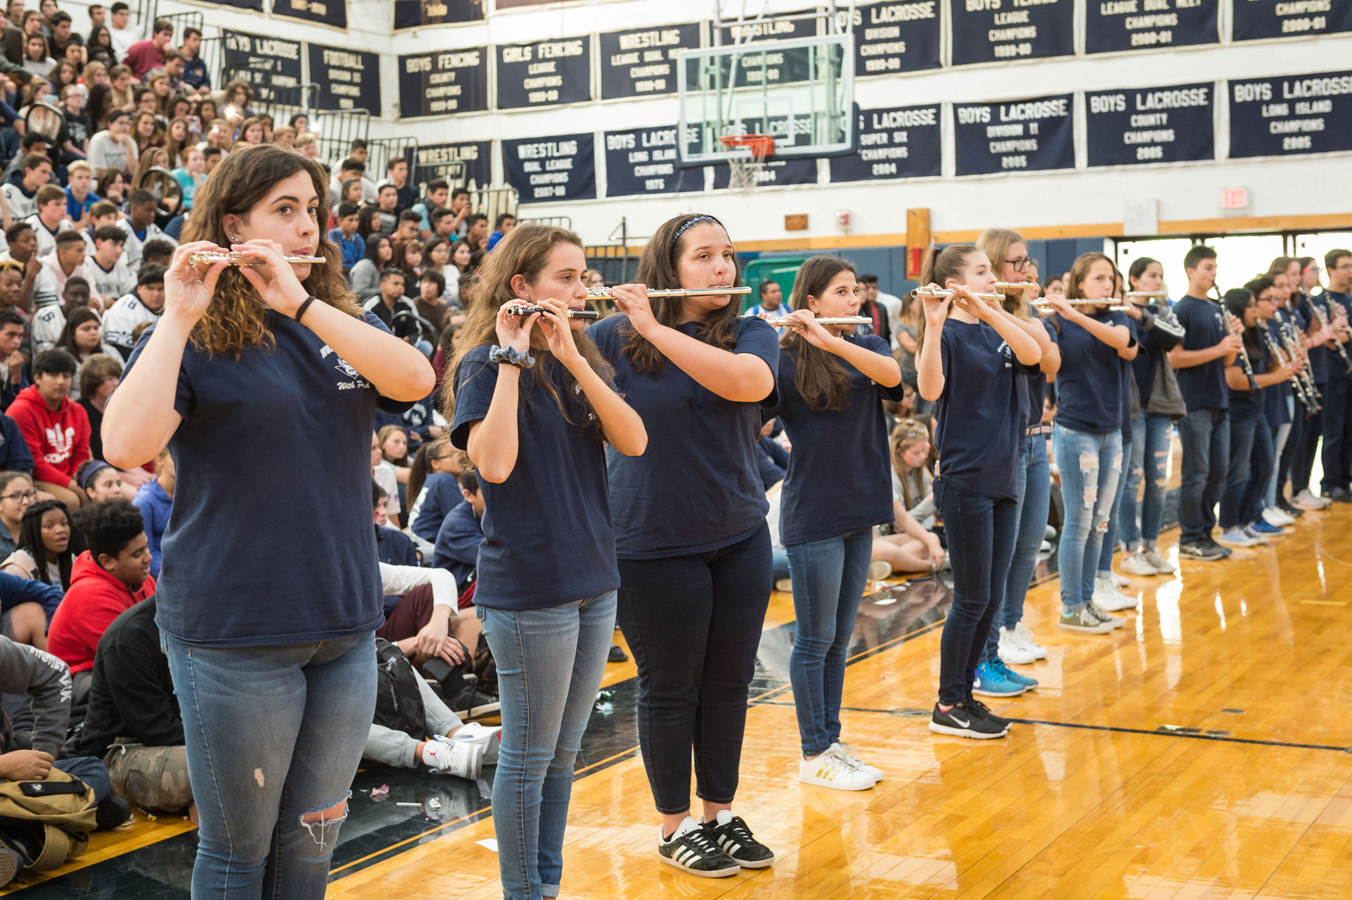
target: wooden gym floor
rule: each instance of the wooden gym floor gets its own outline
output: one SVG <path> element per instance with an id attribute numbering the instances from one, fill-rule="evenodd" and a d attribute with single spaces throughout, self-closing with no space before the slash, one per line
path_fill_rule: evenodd
<path id="1" fill-rule="evenodd" d="M 699 879 L 658 864 L 654 846 L 656 821 L 633 734 L 633 664 L 612 664 L 586 740 L 573 795 L 562 897 L 600 900 L 726 898 L 1249 898 L 1352 898 L 1352 721 L 1343 716 L 1352 690 L 1352 612 L 1346 585 L 1352 577 L 1352 505 L 1309 514 L 1270 547 L 1238 552 L 1226 563 L 1184 562 L 1180 576 L 1133 580 L 1130 591 L 1142 595 L 1141 611 L 1112 636 L 1074 636 L 1055 629 L 1058 581 L 1041 565 L 1025 616 L 1051 658 L 1020 670 L 1042 680 L 1037 692 L 989 705 L 1018 721 L 1007 740 L 981 742 L 931 736 L 926 726 L 937 680 L 939 636 L 950 590 L 934 578 L 892 585 L 864 601 L 845 687 L 844 737 L 888 775 L 874 790 L 854 794 L 809 787 L 796 782 L 797 735 L 788 676 L 793 614 L 790 596 L 775 594 L 764 630 L 746 740 L 737 810 L 780 856 L 772 868 L 727 879 Z M 501 895 L 486 784 L 382 768 L 361 772 L 335 861 L 330 898 L 430 897 L 493 900 Z M 138 817 L 124 832 L 96 835 L 88 855 L 58 875 L 13 891 L 26 898 L 186 898 L 193 850 L 191 827 L 180 819 Z M 1169 556 L 1176 551 L 1176 530 L 1161 537 Z"/>

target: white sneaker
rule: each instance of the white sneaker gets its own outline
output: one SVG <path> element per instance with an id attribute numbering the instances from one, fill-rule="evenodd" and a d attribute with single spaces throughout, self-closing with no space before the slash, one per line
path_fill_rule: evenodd
<path id="1" fill-rule="evenodd" d="M 1118 590 L 1105 575 L 1101 574 L 1096 578 L 1092 599 L 1093 604 L 1104 612 L 1117 611 L 1137 608 L 1139 604 L 1138 598 L 1125 594 Z"/>
<path id="2" fill-rule="evenodd" d="M 1044 540 L 1041 544 L 1038 552 L 1042 554 L 1050 554 L 1054 548 L 1051 542 Z"/>
<path id="3" fill-rule="evenodd" d="M 892 573 L 892 567 L 888 562 L 881 560 L 877 560 L 870 563 L 868 578 L 869 581 L 878 581 L 890 577 Z"/>
<path id="4" fill-rule="evenodd" d="M 792 584 L 791 579 L 786 578 L 784 579 L 780 579 L 775 582 L 775 590 L 787 593 L 792 593 Z"/>
<path id="5" fill-rule="evenodd" d="M 452 774 L 470 780 L 478 780 L 486 747 L 482 744 L 467 742 L 432 740 L 424 743 L 422 754 L 424 764 L 428 765 L 433 772 Z"/>
<path id="6" fill-rule="evenodd" d="M 494 766 L 497 762 L 502 732 L 501 726 L 487 726 L 474 720 L 458 728 L 453 736 L 437 736 L 436 740 L 451 743 L 465 743 L 483 746 L 483 766 Z"/>
<path id="7" fill-rule="evenodd" d="M 1275 507 L 1262 510 L 1261 516 L 1265 522 L 1275 527 L 1282 527 L 1294 525 L 1296 521 L 1294 517 Z"/>
<path id="8" fill-rule="evenodd" d="M 833 744 L 832 748 L 852 762 L 855 766 L 863 771 L 876 781 L 882 781 L 885 773 L 880 768 L 867 764 L 856 754 L 850 746 L 842 741 Z"/>
<path id="9" fill-rule="evenodd" d="M 1231 546 L 1238 547 L 1251 547 L 1256 546 L 1261 542 L 1250 536 L 1246 531 L 1239 527 L 1234 527 L 1222 533 L 1216 538 L 1217 542 Z"/>
<path id="10" fill-rule="evenodd" d="M 833 747 L 811 760 L 799 758 L 799 781 L 806 784 L 842 790 L 855 791 L 871 789 L 877 780 Z"/>
<path id="11" fill-rule="evenodd" d="M 1158 569 L 1149 562 L 1144 551 L 1138 550 L 1125 556 L 1121 564 L 1122 570 L 1129 575 L 1142 576 L 1153 576 L 1159 573 Z"/>
<path id="12" fill-rule="evenodd" d="M 1157 548 L 1152 547 L 1144 550 L 1145 559 L 1155 568 L 1158 574 L 1170 575 L 1175 574 L 1176 570 L 1158 551 Z"/>
<path id="13" fill-rule="evenodd" d="M 1036 654 L 1019 639 L 1017 629 L 1011 630 L 1001 627 L 999 631 L 998 654 L 1007 664 L 1025 665 L 1034 663 L 1037 659 Z"/>
<path id="14" fill-rule="evenodd" d="M 1032 631 L 1020 620 L 1015 629 L 1015 634 L 1024 646 L 1028 648 L 1035 656 L 1039 660 L 1048 658 L 1048 651 L 1036 642 Z"/>
<path id="15" fill-rule="evenodd" d="M 1317 510 L 1324 509 L 1330 506 L 1332 501 L 1327 498 L 1319 497 L 1312 494 L 1308 488 L 1299 492 L 1293 500 L 1293 504 L 1300 508 L 1310 510 Z"/>
<path id="16" fill-rule="evenodd" d="M 1107 572 L 1099 573 L 1099 577 L 1106 577 L 1110 579 L 1113 587 L 1118 588 L 1124 588 L 1129 587 L 1131 583 L 1129 579 L 1112 570 L 1108 570 Z"/>

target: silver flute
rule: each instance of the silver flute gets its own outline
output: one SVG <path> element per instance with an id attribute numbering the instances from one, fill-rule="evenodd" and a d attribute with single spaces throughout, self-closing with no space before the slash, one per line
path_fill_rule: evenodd
<path id="1" fill-rule="evenodd" d="M 1034 289 L 1040 289 L 1040 285 L 1035 282 L 996 282 L 995 289 L 1002 291 L 1007 290 L 1016 291 Z"/>
<path id="2" fill-rule="evenodd" d="M 1169 296 L 1167 291 L 1159 290 L 1161 291 L 1130 291 L 1126 292 L 1126 298 L 1137 297 L 1155 299 L 1165 299 Z"/>
<path id="3" fill-rule="evenodd" d="M 912 292 L 919 297 L 940 297 L 947 298 L 952 297 L 958 292 L 954 290 L 943 288 L 917 288 Z M 1005 295 L 998 293 L 982 293 L 972 292 L 977 299 L 989 301 L 1001 301 L 1005 299 Z"/>
<path id="4" fill-rule="evenodd" d="M 512 305 L 508 310 L 508 314 L 526 317 L 538 313 L 543 314 L 550 311 L 545 307 L 538 305 Z M 568 319 L 593 320 L 599 318 L 599 313 L 593 310 L 575 309 L 568 309 L 566 315 Z"/>
<path id="5" fill-rule="evenodd" d="M 1099 305 L 1108 304 L 1107 309 L 1113 311 L 1125 311 L 1132 308 L 1126 305 L 1112 304 L 1112 297 L 1104 300 L 1089 300 L 1079 299 L 1062 301 L 1072 306 L 1087 305 Z M 1054 314 L 1055 310 L 1051 305 L 1051 301 L 1044 299 L 1030 301 L 1030 305 L 1041 314 L 1046 315 Z"/>
<path id="6" fill-rule="evenodd" d="M 752 293 L 752 289 L 749 285 L 738 287 L 709 288 L 701 289 L 659 289 L 647 291 L 647 298 L 675 298 L 738 295 L 746 295 Z M 589 299 L 616 299 L 611 288 L 601 287 L 589 289 L 588 294 Z"/>
<path id="7" fill-rule="evenodd" d="M 851 317 L 820 317 L 812 320 L 819 324 L 826 325 L 870 324 L 873 319 L 863 316 L 855 316 Z M 764 319 L 770 324 L 776 326 L 796 326 L 805 324 L 796 318 L 786 317 L 774 317 Z"/>
<path id="8" fill-rule="evenodd" d="M 245 267 L 253 267 L 267 265 L 267 261 L 260 257 L 247 252 L 233 251 L 205 251 L 191 254 L 188 258 L 188 262 L 193 265 L 206 264 L 212 264 L 223 262 L 230 266 Z M 323 256 L 287 256 L 284 261 L 294 264 L 322 264 L 328 261 Z"/>

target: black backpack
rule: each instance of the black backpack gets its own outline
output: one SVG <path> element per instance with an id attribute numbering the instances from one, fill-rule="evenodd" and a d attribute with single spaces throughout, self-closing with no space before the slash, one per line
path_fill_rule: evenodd
<path id="1" fill-rule="evenodd" d="M 376 637 L 378 676 L 378 689 L 374 723 L 407 734 L 417 740 L 426 738 L 425 710 L 418 683 L 419 676 L 404 653 L 392 643 Z"/>

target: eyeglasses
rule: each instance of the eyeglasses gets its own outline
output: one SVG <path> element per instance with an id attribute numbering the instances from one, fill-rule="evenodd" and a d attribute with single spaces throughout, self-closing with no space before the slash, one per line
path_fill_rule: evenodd
<path id="1" fill-rule="evenodd" d="M 4 499 L 16 502 L 20 502 L 25 499 L 32 500 L 36 498 L 37 494 L 36 490 L 29 490 L 25 492 L 16 492 L 0 496 L 0 499 Z"/>
<path id="2" fill-rule="evenodd" d="M 1025 271 L 1033 260 L 1029 257 L 1025 256 L 1014 259 L 1006 259 L 1005 263 L 1014 267 L 1016 271 Z"/>

